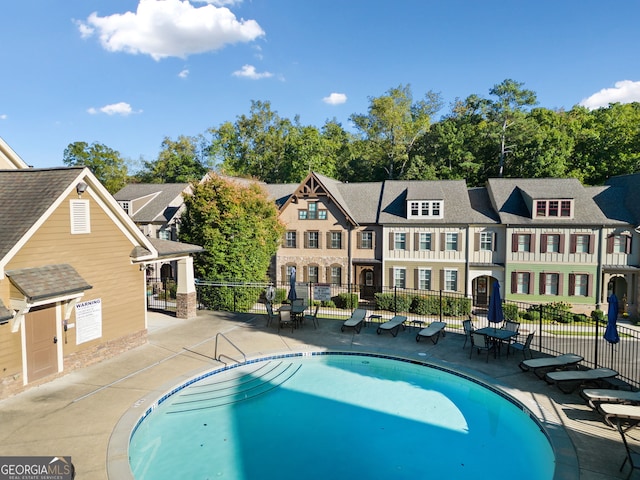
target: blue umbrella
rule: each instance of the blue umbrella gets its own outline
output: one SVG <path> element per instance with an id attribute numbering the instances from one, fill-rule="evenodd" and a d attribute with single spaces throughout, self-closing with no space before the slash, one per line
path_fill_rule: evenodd
<path id="1" fill-rule="evenodd" d="M 290 290 L 288 295 L 288 299 L 292 302 L 297 299 L 297 295 L 295 285 L 296 287 L 296 271 L 295 267 L 291 267 L 290 280 Z"/>
<path id="2" fill-rule="evenodd" d="M 493 284 L 492 292 L 490 296 L 488 314 L 488 319 L 490 323 L 501 323 L 504 319 L 501 296 L 500 295 L 500 291 L 499 282 L 496 280 Z"/>
<path id="3" fill-rule="evenodd" d="M 613 293 L 608 299 L 609 304 L 608 311 L 608 320 L 607 325 L 604 336 L 605 340 L 613 345 L 619 342 L 620 338 L 617 329 L 618 305 L 618 300 L 615 294 Z"/>

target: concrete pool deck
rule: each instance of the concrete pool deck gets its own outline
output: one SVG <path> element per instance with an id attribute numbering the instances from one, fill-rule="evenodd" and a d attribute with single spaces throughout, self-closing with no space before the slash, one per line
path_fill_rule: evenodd
<path id="1" fill-rule="evenodd" d="M 196 318 L 185 320 L 154 313 L 149 314 L 148 343 L 118 356 L 73 372 L 45 384 L 0 401 L 0 455 L 71 456 L 79 479 L 99 479 L 122 480 L 126 477 L 126 440 L 131 426 L 158 397 L 162 392 L 196 374 L 223 365 L 213 359 L 218 333 L 218 352 L 234 358 L 242 358 L 231 344 L 241 349 L 249 359 L 277 353 L 320 350 L 367 351 L 444 364 L 485 379 L 492 379 L 538 415 L 561 427 L 571 441 L 561 446 L 563 456 L 574 456 L 578 458 L 579 479 L 599 480 L 628 477 L 629 465 L 621 474 L 618 470 L 625 456 L 624 448 L 616 430 L 606 425 L 600 415 L 591 410 L 577 393 L 565 394 L 530 373 L 523 373 L 518 367 L 521 356 L 513 355 L 496 359 L 474 354 L 469 360 L 470 346 L 462 347 L 464 340 L 462 330 L 448 329 L 446 336 L 434 345 L 428 338 L 416 343 L 416 329 L 409 327 L 394 337 L 385 333 L 378 335 L 374 326 L 364 327 L 360 333 L 340 331 L 341 321 L 320 319 L 318 330 L 309 324 L 293 332 L 265 326 L 266 316 L 217 312 L 199 312 Z M 640 430 L 632 430 L 629 435 L 633 444 L 640 438 Z"/>

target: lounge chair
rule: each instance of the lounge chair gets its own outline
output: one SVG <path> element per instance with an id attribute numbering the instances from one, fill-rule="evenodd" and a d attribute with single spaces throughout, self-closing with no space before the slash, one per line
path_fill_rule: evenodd
<path id="1" fill-rule="evenodd" d="M 389 331 L 395 338 L 397 335 L 401 325 L 404 329 L 406 328 L 404 324 L 408 317 L 401 315 L 396 315 L 390 319 L 390 320 L 379 325 L 377 329 L 377 334 L 379 334 L 383 331 Z"/>
<path id="2" fill-rule="evenodd" d="M 586 401 L 589 406 L 595 410 L 599 410 L 599 405 L 604 403 L 611 404 L 623 404 L 640 405 L 640 392 L 636 391 L 625 391 L 610 389 L 584 389 L 581 393 L 581 395 Z"/>
<path id="3" fill-rule="evenodd" d="M 627 461 L 630 461 L 631 469 L 626 479 L 630 478 L 634 470 L 640 469 L 640 453 L 633 451 L 629 446 L 626 437 L 625 431 L 622 427 L 620 421 L 617 421 L 616 424 L 617 429 L 622 439 L 626 452 L 626 456 L 619 470 L 621 473 Z"/>
<path id="4" fill-rule="evenodd" d="M 565 354 L 554 357 L 524 360 L 518 366 L 524 371 L 528 371 L 532 370 L 540 379 L 544 378 L 546 373 L 555 370 L 564 370 L 575 367 L 579 362 L 583 360 L 582 356 L 575 354 Z"/>
<path id="5" fill-rule="evenodd" d="M 344 322 L 341 328 L 341 331 L 344 332 L 346 328 L 352 328 L 357 332 L 355 333 L 360 333 L 366 314 L 366 310 L 357 308 L 352 313 L 351 317 Z"/>
<path id="6" fill-rule="evenodd" d="M 416 337 L 416 341 L 419 342 L 421 338 L 429 338 L 432 340 L 433 344 L 437 344 L 441 333 L 444 338 L 445 332 L 446 322 L 433 322 L 427 327 L 422 329 L 417 333 Z"/>
<path id="7" fill-rule="evenodd" d="M 267 303 L 266 305 L 267 315 L 267 322 L 266 326 L 268 326 L 278 317 L 273 313 L 273 308 L 271 303 Z"/>
<path id="8" fill-rule="evenodd" d="M 573 392 L 578 386 L 586 384 L 598 384 L 601 380 L 617 376 L 618 372 L 608 368 L 597 368 L 586 370 L 564 371 L 550 372 L 546 374 L 545 379 L 548 383 L 553 384 L 555 383 L 562 392 L 567 393 Z"/>
<path id="9" fill-rule="evenodd" d="M 604 417 L 605 422 L 613 427 L 617 423 L 625 423 L 634 426 L 640 423 L 640 406 L 636 405 L 612 404 L 604 403 L 600 405 L 600 410 Z"/>

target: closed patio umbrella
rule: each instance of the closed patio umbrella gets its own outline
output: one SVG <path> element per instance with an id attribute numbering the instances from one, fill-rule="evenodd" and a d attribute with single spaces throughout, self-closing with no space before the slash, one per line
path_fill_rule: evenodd
<path id="1" fill-rule="evenodd" d="M 489 322 L 494 324 L 501 323 L 504 319 L 500 289 L 499 282 L 496 280 L 493 284 L 493 288 L 490 296 L 488 312 L 488 318 Z"/>
<path id="2" fill-rule="evenodd" d="M 608 320 L 607 325 L 604 336 L 604 339 L 612 345 L 618 343 L 620 339 L 617 329 L 618 305 L 618 300 L 614 292 L 608 299 L 609 304 L 608 311 Z"/>
<path id="3" fill-rule="evenodd" d="M 292 302 L 297 299 L 297 295 L 295 285 L 296 287 L 296 271 L 295 267 L 291 267 L 290 280 L 290 290 L 287 298 Z"/>

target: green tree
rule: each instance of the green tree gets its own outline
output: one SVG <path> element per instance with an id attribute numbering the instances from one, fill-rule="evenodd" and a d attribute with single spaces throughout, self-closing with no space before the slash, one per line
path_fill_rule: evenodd
<path id="1" fill-rule="evenodd" d="M 421 136 L 425 134 L 429 128 L 432 116 L 441 108 L 441 99 L 439 94 L 428 92 L 424 99 L 414 103 L 410 85 L 390 89 L 384 96 L 369 98 L 370 104 L 367 114 L 352 114 L 350 119 L 359 131 L 365 147 L 363 158 L 374 163 L 373 170 L 379 174 L 384 171 L 384 177 L 391 179 L 403 178 L 412 158 L 414 148 Z"/>
<path id="2" fill-rule="evenodd" d="M 337 165 L 338 155 L 343 154 L 345 132 L 337 122 L 327 122 L 321 131 L 316 127 L 302 125 L 297 116 L 293 121 L 281 117 L 272 110 L 269 102 L 253 101 L 249 115 L 240 115 L 234 123 L 226 122 L 218 127 L 208 130 L 212 137 L 211 150 L 221 171 L 230 176 L 252 177 L 270 183 L 293 183 L 301 181 L 310 171 L 315 171 L 335 178 L 338 172 Z"/>
<path id="3" fill-rule="evenodd" d="M 252 183 L 247 186 L 223 178 L 214 174 L 210 180 L 194 185 L 192 194 L 185 199 L 185 211 L 181 218 L 180 241 L 202 246 L 205 251 L 195 255 L 194 268 L 197 277 L 213 281 L 243 281 L 248 282 L 265 281 L 272 256 L 276 253 L 280 241 L 284 232 L 284 227 L 278 219 L 278 210 L 258 183 Z"/>
<path id="4" fill-rule="evenodd" d="M 502 177 L 506 167 L 508 154 L 518 147 L 526 136 L 531 133 L 529 127 L 533 125 L 525 121 L 526 117 L 526 108 L 537 104 L 536 94 L 530 90 L 521 88 L 525 85 L 511 79 L 507 79 L 490 89 L 490 94 L 497 98 L 486 101 L 487 113 L 487 119 L 494 124 L 497 131 L 496 135 L 499 139 L 499 151 L 498 176 Z"/>
<path id="5" fill-rule="evenodd" d="M 144 162 L 143 170 L 136 174 L 136 179 L 143 183 L 183 183 L 200 181 L 210 168 L 205 155 L 201 146 L 203 140 L 196 137 L 180 136 L 175 142 L 166 136 L 162 143 L 162 149 L 156 161 L 150 162 Z"/>
<path id="6" fill-rule="evenodd" d="M 63 159 L 63 163 L 68 166 L 81 166 L 88 167 L 111 194 L 115 193 L 125 186 L 128 180 L 127 167 L 125 162 L 118 151 L 112 149 L 100 143 L 95 142 L 90 145 L 85 142 L 75 142 L 68 145 L 64 152 Z"/>

